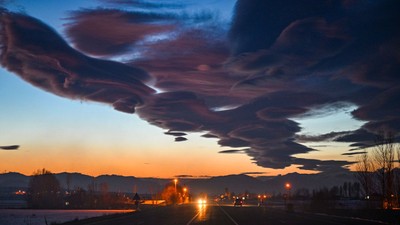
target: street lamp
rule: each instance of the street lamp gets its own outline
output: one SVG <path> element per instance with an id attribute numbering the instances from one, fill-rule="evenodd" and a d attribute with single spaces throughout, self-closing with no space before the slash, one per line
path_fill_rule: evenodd
<path id="1" fill-rule="evenodd" d="M 285 186 L 285 187 L 288 192 L 287 195 L 288 193 L 288 200 L 290 196 L 291 184 L 290 183 L 286 183 Z"/>
<path id="2" fill-rule="evenodd" d="M 285 186 L 286 191 L 287 189 L 287 204 L 286 202 L 286 198 L 285 200 L 286 208 L 288 209 L 285 209 L 289 212 L 293 212 L 293 204 L 289 203 L 290 199 L 290 193 L 292 186 L 290 183 L 286 183 Z"/>
<path id="3" fill-rule="evenodd" d="M 184 197 L 187 191 L 187 188 L 185 186 L 183 189 L 184 195 Z"/>
<path id="4" fill-rule="evenodd" d="M 177 185 L 178 179 L 174 179 L 175 193 L 177 192 Z"/>
<path id="5" fill-rule="evenodd" d="M 186 201 L 188 198 L 186 195 L 187 191 L 188 191 L 187 187 L 184 187 L 183 190 L 183 203 L 186 203 Z"/>

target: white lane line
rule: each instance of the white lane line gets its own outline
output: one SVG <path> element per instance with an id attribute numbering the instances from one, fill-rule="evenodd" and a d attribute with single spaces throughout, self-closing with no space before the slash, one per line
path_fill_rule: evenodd
<path id="1" fill-rule="evenodd" d="M 218 204 L 219 207 L 224 213 L 235 225 L 239 225 L 225 210 L 220 206 Z"/>
<path id="2" fill-rule="evenodd" d="M 199 216 L 200 212 L 199 212 L 185 225 L 189 225 Z"/>

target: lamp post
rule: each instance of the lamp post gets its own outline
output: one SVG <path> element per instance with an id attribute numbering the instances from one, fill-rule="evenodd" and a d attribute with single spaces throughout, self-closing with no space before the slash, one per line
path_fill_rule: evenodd
<path id="1" fill-rule="evenodd" d="M 188 187 L 184 187 L 183 190 L 183 203 L 186 203 L 187 196 L 186 195 L 188 189 L 186 188 Z"/>
<path id="2" fill-rule="evenodd" d="M 285 185 L 285 189 L 286 188 L 288 192 L 288 196 L 290 196 L 291 183 L 290 185 L 290 183 L 286 183 Z"/>
<path id="3" fill-rule="evenodd" d="M 293 206 L 290 202 L 289 204 L 290 198 L 290 193 L 292 186 L 290 183 L 286 183 L 285 186 L 286 191 L 287 189 L 287 203 L 286 205 L 287 211 L 292 212 L 293 210 Z"/>
<path id="4" fill-rule="evenodd" d="M 183 194 L 185 197 L 187 190 L 187 188 L 185 186 L 183 189 Z"/>
<path id="5" fill-rule="evenodd" d="M 178 179 L 174 179 L 175 193 L 177 193 L 177 185 Z"/>

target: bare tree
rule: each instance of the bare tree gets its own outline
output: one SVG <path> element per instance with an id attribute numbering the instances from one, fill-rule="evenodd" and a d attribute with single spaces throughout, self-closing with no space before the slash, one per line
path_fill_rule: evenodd
<path id="1" fill-rule="evenodd" d="M 396 191 L 395 197 L 397 201 L 397 207 L 399 207 L 400 205 L 400 144 L 398 143 L 396 143 L 397 159 L 397 164 L 395 172 L 395 181 L 396 179 L 395 186 L 395 193 Z"/>
<path id="2" fill-rule="evenodd" d="M 356 171 L 356 177 L 361 185 L 362 188 L 365 196 L 364 197 L 366 198 L 371 195 L 374 191 L 374 185 L 373 178 L 374 168 L 370 158 L 367 152 L 366 152 L 358 156 L 358 158 L 357 163 L 355 167 Z"/>
<path id="3" fill-rule="evenodd" d="M 394 187 L 394 166 L 395 150 L 394 137 L 392 133 L 388 133 L 380 132 L 376 140 L 373 153 L 374 163 L 376 167 L 376 173 L 380 187 L 380 191 L 382 195 L 382 199 L 384 204 L 384 208 L 390 209 L 393 207 Z"/>
<path id="4" fill-rule="evenodd" d="M 398 167 L 400 167 L 400 145 L 398 142 L 396 146 L 397 146 L 397 159 Z"/>

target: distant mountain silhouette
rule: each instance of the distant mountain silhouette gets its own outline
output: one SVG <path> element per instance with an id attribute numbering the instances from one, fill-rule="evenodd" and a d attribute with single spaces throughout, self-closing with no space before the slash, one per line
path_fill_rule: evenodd
<path id="1" fill-rule="evenodd" d="M 310 190 L 317 189 L 324 187 L 331 187 L 337 185 L 341 185 L 345 182 L 355 182 L 356 180 L 354 173 L 350 172 L 345 173 L 334 173 L 326 174 L 328 173 L 310 174 L 306 174 L 292 173 L 285 175 L 259 177 L 257 178 L 269 184 L 268 187 L 267 192 L 282 191 L 285 184 L 290 183 L 294 190 L 302 188 L 306 188 Z"/>
<path id="2" fill-rule="evenodd" d="M 164 185 L 171 180 L 152 178 L 137 178 L 133 176 L 107 175 L 102 175 L 95 177 L 90 176 L 78 173 L 61 173 L 55 175 L 63 188 L 68 188 L 67 181 L 69 178 L 70 184 L 70 189 L 74 189 L 78 187 L 88 189 L 89 185 L 94 185 L 95 190 L 100 190 L 100 186 L 103 184 L 107 184 L 109 191 L 114 192 L 120 192 L 124 193 L 128 192 L 151 193 L 155 193 L 159 191 Z"/>
<path id="3" fill-rule="evenodd" d="M 28 185 L 30 177 L 19 173 L 13 172 L 8 172 L 10 173 L 6 173 L 0 174 L 0 186 L 1 188 L 16 187 L 26 188 Z"/>
<path id="4" fill-rule="evenodd" d="M 326 187 L 331 187 L 337 185 L 341 185 L 345 182 L 352 182 L 356 181 L 353 172 L 329 174 L 322 173 L 318 174 L 303 174 L 293 173 L 285 175 L 252 177 L 247 175 L 231 175 L 197 179 L 191 178 L 179 179 L 179 185 L 186 185 L 193 194 L 202 192 L 212 194 L 223 194 L 226 187 L 230 192 L 241 193 L 247 191 L 253 193 L 276 193 L 283 192 L 285 183 L 290 182 L 294 190 L 302 188 L 306 188 L 311 190 Z M 90 185 L 98 191 L 101 185 L 106 184 L 109 191 L 114 192 L 133 193 L 133 192 L 153 194 L 161 191 L 166 184 L 172 181 L 172 179 L 152 178 L 139 178 L 132 176 L 108 175 L 103 175 L 95 177 L 86 175 L 79 173 L 63 173 L 54 174 L 63 188 L 67 189 L 69 184 L 69 188 L 72 190 L 79 187 L 87 190 Z M 31 177 L 18 173 L 11 172 L 0 174 L 0 189 L 9 188 L 27 188 Z"/>
<path id="5" fill-rule="evenodd" d="M 192 192 L 201 193 L 199 192 L 209 193 L 220 194 L 224 193 L 226 187 L 230 192 L 241 193 L 248 191 L 260 193 L 265 191 L 268 184 L 256 178 L 250 176 L 244 175 L 228 175 L 224 176 L 212 177 L 208 179 L 198 179 L 188 180 L 187 183 L 190 188 Z"/>

